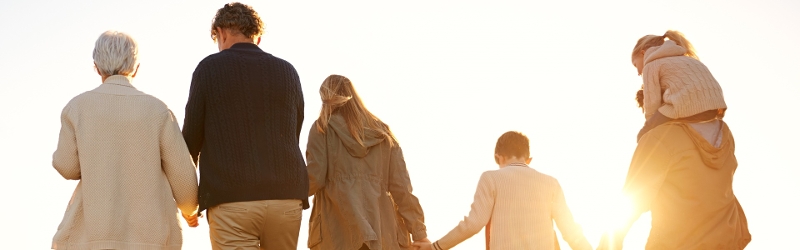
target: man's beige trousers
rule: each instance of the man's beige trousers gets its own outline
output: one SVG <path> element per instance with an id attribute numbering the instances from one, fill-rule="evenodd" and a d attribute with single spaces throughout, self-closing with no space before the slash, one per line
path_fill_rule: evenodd
<path id="1" fill-rule="evenodd" d="M 208 217 L 212 250 L 296 250 L 302 217 L 302 202 L 298 200 L 261 200 L 255 201 L 224 203 L 208 209 Z"/>

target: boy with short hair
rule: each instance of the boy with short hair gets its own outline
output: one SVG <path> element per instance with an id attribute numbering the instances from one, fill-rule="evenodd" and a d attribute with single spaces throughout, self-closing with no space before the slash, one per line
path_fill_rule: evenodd
<path id="1" fill-rule="evenodd" d="M 574 250 L 592 250 L 591 246 L 583 234 L 580 226 L 574 222 L 573 217 L 566 203 L 562 189 L 555 178 L 541 173 L 529 167 L 531 161 L 528 138 L 520 132 L 508 131 L 498 139 L 495 150 L 495 160 L 501 169 L 488 171 L 481 175 L 470 214 L 446 235 L 433 243 L 417 242 L 413 245 L 423 250 L 433 249 L 438 250 L 451 248 L 477 233 L 486 225 L 491 240 L 487 243 L 487 247 L 493 250 L 512 249 L 558 249 L 553 223 L 554 220 L 565 240 Z"/>

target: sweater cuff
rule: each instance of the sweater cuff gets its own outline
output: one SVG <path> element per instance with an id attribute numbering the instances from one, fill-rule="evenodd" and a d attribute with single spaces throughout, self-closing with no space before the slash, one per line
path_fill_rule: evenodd
<path id="1" fill-rule="evenodd" d="M 433 250 L 445 250 L 445 248 L 443 248 L 440 246 L 439 241 L 434 241 L 436 242 L 433 242 L 431 246 Z"/>
<path id="2" fill-rule="evenodd" d="M 427 238 L 427 233 L 425 229 L 423 229 L 412 233 L 412 237 L 413 241 L 418 241 Z"/>
<path id="3" fill-rule="evenodd" d="M 454 247 L 460 242 L 455 242 L 457 243 L 453 244 L 452 239 L 448 240 L 446 235 L 445 237 L 441 238 L 435 242 L 434 242 L 436 246 L 443 250 L 445 249 L 449 249 Z"/>

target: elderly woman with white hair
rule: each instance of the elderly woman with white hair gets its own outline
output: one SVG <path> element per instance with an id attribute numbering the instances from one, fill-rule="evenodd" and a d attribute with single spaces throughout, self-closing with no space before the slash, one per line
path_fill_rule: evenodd
<path id="1" fill-rule="evenodd" d="M 99 87 L 74 97 L 64 108 L 61 115 L 61 128 L 58 145 L 53 157 L 53 167 L 66 179 L 79 181 L 52 242 L 52 249 L 181 249 L 182 243 L 181 227 L 177 215 L 178 209 L 191 227 L 197 226 L 197 181 L 196 170 L 174 115 L 163 102 L 136 89 L 131 83 L 138 70 L 138 48 L 136 43 L 129 35 L 114 31 L 108 31 L 100 35 L 96 42 L 93 56 L 96 69 L 103 82 Z"/>

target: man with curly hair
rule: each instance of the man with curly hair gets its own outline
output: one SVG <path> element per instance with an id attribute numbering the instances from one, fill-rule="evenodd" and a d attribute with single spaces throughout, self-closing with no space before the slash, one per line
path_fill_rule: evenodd
<path id="1" fill-rule="evenodd" d="M 212 22 L 211 37 L 217 44 L 220 51 L 203 59 L 194 71 L 185 113 L 183 135 L 192 157 L 200 170 L 200 181 L 198 194 L 200 211 L 207 210 L 212 249 L 296 249 L 303 209 L 309 208 L 307 195 L 309 186 L 306 168 L 299 146 L 299 137 L 304 116 L 304 102 L 298 74 L 290 63 L 263 51 L 259 47 L 264 25 L 260 17 L 252 7 L 239 3 L 231 3 L 218 10 Z"/>

